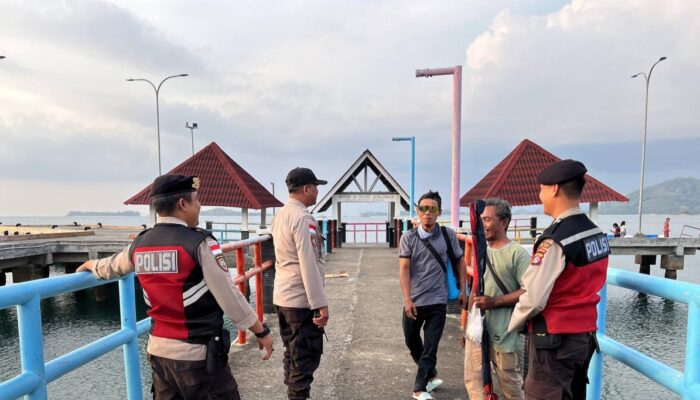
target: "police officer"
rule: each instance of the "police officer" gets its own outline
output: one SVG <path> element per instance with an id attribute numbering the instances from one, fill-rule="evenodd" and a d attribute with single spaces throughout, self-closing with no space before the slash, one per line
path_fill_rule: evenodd
<path id="1" fill-rule="evenodd" d="M 585 399 L 588 364 L 597 345 L 595 337 L 597 315 L 596 306 L 599 300 L 598 292 L 605 282 L 610 251 L 606 235 L 579 209 L 579 201 L 585 182 L 586 168 L 580 161 L 564 160 L 555 163 L 543 170 L 537 178 L 540 185 L 540 198 L 546 214 L 554 218 L 553 222 L 536 241 L 530 263 L 522 279 L 526 292 L 521 295 L 510 320 L 509 331 L 514 332 L 526 324 L 530 335 L 529 347 L 529 372 L 523 387 L 527 399 Z"/>
<path id="2" fill-rule="evenodd" d="M 314 371 L 318 368 L 323 350 L 323 328 L 328 322 L 328 302 L 324 286 L 325 264 L 323 238 L 318 230 L 316 221 L 306 208 L 316 203 L 318 192 L 317 185 L 326 185 L 327 181 L 317 179 L 314 173 L 308 168 L 295 168 L 288 173 L 286 180 L 289 193 L 289 200 L 277 213 L 272 223 L 272 232 L 276 259 L 273 301 L 277 308 L 280 332 L 285 348 L 283 360 L 284 366 L 284 382 L 288 387 L 288 399 L 301 400 L 309 398 Z"/>
<path id="3" fill-rule="evenodd" d="M 150 200 L 159 217 L 154 227 L 144 231 L 123 251 L 107 258 L 86 261 L 77 271 L 92 271 L 97 278 L 109 279 L 135 271 L 143 290 L 143 295 L 152 323 L 147 350 L 152 368 L 154 398 L 158 400 L 179 399 L 202 399 L 217 398 L 240 399 L 238 387 L 228 364 L 229 333 L 223 327 L 224 312 L 241 330 L 249 329 L 257 336 L 259 348 L 265 348 L 264 360 L 268 360 L 273 350 L 269 327 L 258 320 L 256 315 L 240 292 L 233 284 L 218 243 L 209 233 L 198 228 L 200 207 L 197 192 L 200 182 L 198 177 L 167 174 L 156 178 L 151 187 Z"/>

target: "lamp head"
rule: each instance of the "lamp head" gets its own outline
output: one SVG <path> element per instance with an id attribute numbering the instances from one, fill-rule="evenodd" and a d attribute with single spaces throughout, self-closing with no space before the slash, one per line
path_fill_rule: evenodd
<path id="1" fill-rule="evenodd" d="M 185 73 L 186 74 L 181 74 L 177 76 L 181 77 L 185 77 L 189 76 L 189 75 Z"/>
<path id="2" fill-rule="evenodd" d="M 135 81 L 135 79 L 129 78 L 125 80 L 131 82 L 134 81 Z"/>
<path id="3" fill-rule="evenodd" d="M 0 55 L 0 59 L 4 59 L 7 57 Z"/>
<path id="4" fill-rule="evenodd" d="M 636 74 L 631 76 L 631 78 L 635 78 L 639 76 L 641 74 L 639 73 Z"/>
<path id="5" fill-rule="evenodd" d="M 668 58 L 664 56 L 665 57 L 662 57 L 658 60 L 661 61 L 665 60 Z"/>

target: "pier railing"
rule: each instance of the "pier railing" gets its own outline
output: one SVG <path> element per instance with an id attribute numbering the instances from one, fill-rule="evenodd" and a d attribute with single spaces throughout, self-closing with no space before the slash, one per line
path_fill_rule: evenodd
<path id="1" fill-rule="evenodd" d="M 29 400 L 44 400 L 48 398 L 47 387 L 49 383 L 123 345 L 127 395 L 128 400 L 139 400 L 143 399 L 138 337 L 150 330 L 151 318 L 136 321 L 134 272 L 117 279 L 107 280 L 96 279 L 91 273 L 77 273 L 10 285 L 0 288 L 0 309 L 16 306 L 19 331 L 21 374 L 0 384 L 0 399 L 15 399 L 26 395 Z M 111 334 L 47 362 L 44 358 L 43 337 L 40 300 L 110 283 L 115 281 L 119 281 L 119 296 L 121 320 L 121 329 Z M 267 235 L 221 245 L 223 252 L 237 251 L 237 275 L 233 280 L 245 297 L 247 283 L 249 278 L 256 276 L 256 311 L 259 321 L 263 321 L 263 289 L 262 272 L 273 265 L 272 261 L 262 262 L 262 243 L 272 239 Z M 254 267 L 245 272 L 245 249 L 252 245 L 254 249 Z M 244 331 L 238 331 L 238 345 L 246 344 L 246 335 Z"/>
<path id="2" fill-rule="evenodd" d="M 108 280 L 100 280 L 88 273 L 79 273 L 15 284 L 0 288 L 0 309 L 16 306 L 18 322 L 22 373 L 16 377 L 0 383 L 0 399 L 15 399 L 26 395 L 31 400 L 47 399 L 47 384 L 87 363 L 123 345 L 127 393 L 129 400 L 142 399 L 142 387 L 139 352 L 137 337 L 150 329 L 150 318 L 136 322 L 134 283 L 134 274 L 130 273 L 118 279 Z M 40 300 L 105 284 L 119 280 L 121 329 L 111 334 L 54 359 L 45 363 L 44 354 Z"/>
<path id="3" fill-rule="evenodd" d="M 700 285 L 654 277 L 611 268 L 608 272 L 606 284 L 599 293 L 601 297 L 598 307 L 597 336 L 601 353 L 595 353 L 588 371 L 590 385 L 587 394 L 587 400 L 601 399 L 603 360 L 603 355 L 609 356 L 635 370 L 679 395 L 685 400 L 700 399 Z M 611 284 L 617 286 L 660 297 L 688 305 L 688 310 L 684 368 L 683 373 L 636 350 L 614 340 L 606 335 L 606 312 L 607 286 Z"/>

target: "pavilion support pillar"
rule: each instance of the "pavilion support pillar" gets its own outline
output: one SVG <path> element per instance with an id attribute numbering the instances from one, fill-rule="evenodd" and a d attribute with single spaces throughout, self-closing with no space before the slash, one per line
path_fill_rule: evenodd
<path id="1" fill-rule="evenodd" d="M 266 208 L 262 208 L 261 211 L 260 228 L 261 229 L 265 229 L 266 227 L 266 220 L 267 212 Z"/>
<path id="2" fill-rule="evenodd" d="M 248 208 L 242 208 L 241 219 L 241 240 L 248 239 L 249 237 L 249 212 Z"/>
<path id="3" fill-rule="evenodd" d="M 650 275 L 650 266 L 656 264 L 656 255 L 635 255 L 635 263 L 639 265 L 639 273 Z"/>
<path id="4" fill-rule="evenodd" d="M 597 222 L 599 213 L 599 203 L 597 202 L 591 202 L 589 205 L 589 217 L 597 226 Z"/>
<path id="5" fill-rule="evenodd" d="M 665 278 L 672 279 L 676 280 L 677 276 L 677 270 L 682 270 L 684 267 L 684 256 L 668 255 L 660 255 L 660 267 L 665 270 Z"/>

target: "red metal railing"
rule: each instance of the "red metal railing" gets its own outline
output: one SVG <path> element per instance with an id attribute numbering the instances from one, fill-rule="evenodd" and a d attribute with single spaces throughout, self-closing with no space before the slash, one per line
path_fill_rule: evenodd
<path id="1" fill-rule="evenodd" d="M 261 246 L 264 241 L 271 240 L 271 236 L 267 235 L 263 235 L 258 237 L 233 242 L 221 245 L 222 252 L 229 252 L 236 251 L 236 259 L 237 275 L 233 280 L 234 284 L 238 284 L 240 292 L 245 296 L 247 282 L 251 277 L 255 276 L 256 296 L 256 313 L 260 321 L 263 322 L 264 307 L 263 302 L 263 283 L 262 272 L 273 265 L 273 261 L 269 260 L 263 263 Z M 245 249 L 253 245 L 253 261 L 254 267 L 246 271 L 245 268 Z M 245 345 L 247 341 L 245 330 L 239 330 L 237 343 L 240 345 Z"/>
<path id="2" fill-rule="evenodd" d="M 353 233 L 353 243 L 368 243 L 368 233 L 375 233 L 375 243 L 379 243 L 379 233 L 386 233 L 386 222 L 347 222 L 346 225 L 346 239 L 349 233 Z M 365 240 L 362 242 L 357 242 L 357 236 L 358 232 L 364 234 L 363 239 Z M 368 226 L 372 226 L 372 228 L 368 228 Z M 360 225 L 363 228 L 359 229 Z"/>

